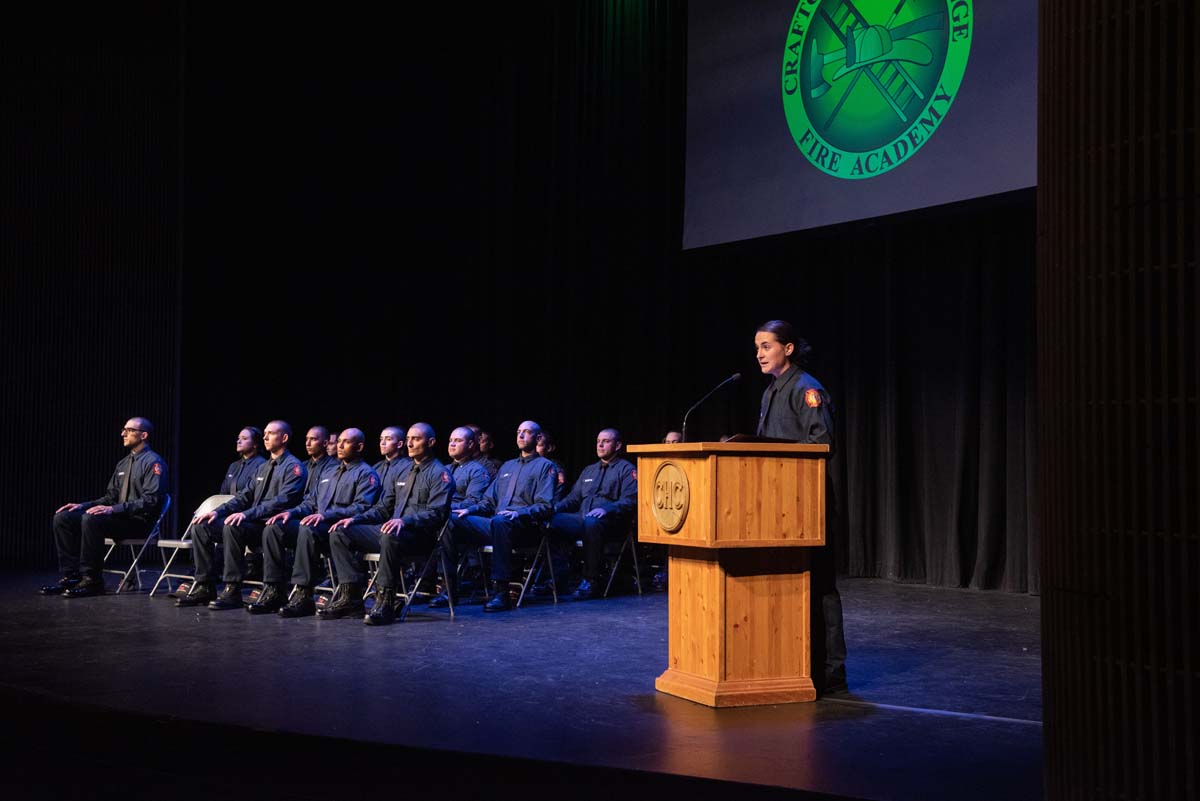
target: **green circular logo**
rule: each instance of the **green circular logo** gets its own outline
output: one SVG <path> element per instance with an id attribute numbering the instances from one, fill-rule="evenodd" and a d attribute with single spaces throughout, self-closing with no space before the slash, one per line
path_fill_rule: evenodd
<path id="1" fill-rule="evenodd" d="M 812 164 L 832 177 L 863 180 L 889 171 L 913 156 L 937 131 L 958 92 L 967 64 L 973 25 L 973 0 L 799 0 L 787 36 L 783 61 L 782 86 L 784 111 L 794 143 Z"/>

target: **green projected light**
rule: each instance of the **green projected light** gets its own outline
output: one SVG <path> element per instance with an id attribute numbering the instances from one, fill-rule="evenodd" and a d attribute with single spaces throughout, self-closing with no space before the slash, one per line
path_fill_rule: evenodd
<path id="1" fill-rule="evenodd" d="M 783 62 L 782 87 L 785 114 L 794 143 L 812 164 L 832 177 L 863 180 L 890 171 L 914 155 L 937 131 L 958 92 L 968 60 L 973 25 L 972 0 L 799 0 L 788 31 Z"/>

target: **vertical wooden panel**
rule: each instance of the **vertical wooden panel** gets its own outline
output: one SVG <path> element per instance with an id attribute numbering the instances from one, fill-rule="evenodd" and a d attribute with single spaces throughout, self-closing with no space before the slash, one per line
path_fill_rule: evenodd
<path id="1" fill-rule="evenodd" d="M 672 551 L 669 567 L 668 665 L 672 669 L 713 681 L 721 680 L 724 661 L 722 629 L 724 624 L 721 614 L 724 608 L 724 584 L 717 551 L 671 546 Z"/>
<path id="2" fill-rule="evenodd" d="M 1182 799 L 1200 796 L 1197 780 L 1200 682 L 1196 640 L 1200 554 L 1197 514 L 1200 395 L 1196 273 L 1197 197 L 1197 11 L 1191 0 L 1071 2 L 1041 4 L 1040 23 L 1038 329 L 1042 538 L 1043 639 L 1047 797 L 1054 798 Z"/>

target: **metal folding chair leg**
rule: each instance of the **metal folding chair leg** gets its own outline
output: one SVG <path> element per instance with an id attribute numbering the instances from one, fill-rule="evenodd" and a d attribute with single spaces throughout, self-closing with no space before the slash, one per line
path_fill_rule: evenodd
<path id="1" fill-rule="evenodd" d="M 411 607 L 414 599 L 419 592 L 422 584 L 430 569 L 436 563 L 442 572 L 442 576 L 448 576 L 449 562 L 444 545 L 444 537 L 446 528 L 444 524 L 438 535 L 434 549 L 426 560 L 420 572 L 417 577 L 411 592 L 405 594 L 405 602 L 396 618 L 396 622 L 403 622 L 406 618 Z M 446 590 L 448 602 L 447 606 L 452 620 L 455 615 L 453 600 L 448 580 Z"/>
<path id="2" fill-rule="evenodd" d="M 554 603 L 558 603 L 557 589 L 550 549 L 549 535 L 544 533 L 537 548 L 522 585 L 521 591 L 515 606 L 519 608 L 531 583 L 539 576 L 543 567 L 548 565 L 549 569 Z"/>
<path id="3" fill-rule="evenodd" d="M 636 534 L 630 533 L 625 538 L 611 570 L 603 595 L 606 599 L 626 549 L 629 548 L 632 558 L 635 584 L 638 595 L 642 595 L 642 589 L 640 577 L 640 567 L 638 561 Z"/>
<path id="4" fill-rule="evenodd" d="M 143 590 L 140 562 L 150 544 L 158 541 L 162 525 L 171 504 L 171 494 L 166 494 L 159 514 L 154 524 L 145 537 L 117 538 L 106 538 L 104 542 L 110 546 L 104 556 L 102 564 L 106 564 L 113 551 L 119 546 L 129 546 L 130 564 L 126 570 L 122 570 L 102 567 L 102 573 L 110 573 L 122 576 L 117 589 L 119 595 L 130 583 L 131 576 L 135 578 L 138 591 Z M 133 550 L 140 545 L 140 550 Z"/>

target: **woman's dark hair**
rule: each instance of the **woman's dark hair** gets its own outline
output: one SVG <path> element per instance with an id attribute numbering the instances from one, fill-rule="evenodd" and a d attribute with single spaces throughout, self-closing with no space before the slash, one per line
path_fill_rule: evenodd
<path id="1" fill-rule="evenodd" d="M 264 449 L 263 434 L 262 430 L 254 426 L 245 426 L 243 430 L 247 431 L 250 435 L 252 443 L 255 447 L 258 453 L 262 453 Z"/>
<path id="2" fill-rule="evenodd" d="M 789 359 L 794 364 L 804 364 L 812 349 L 806 340 L 797 336 L 793 327 L 789 322 L 782 320 L 770 320 L 757 327 L 756 332 L 765 332 L 772 333 L 781 344 L 785 345 L 791 342 L 794 346 L 794 350 Z"/>

